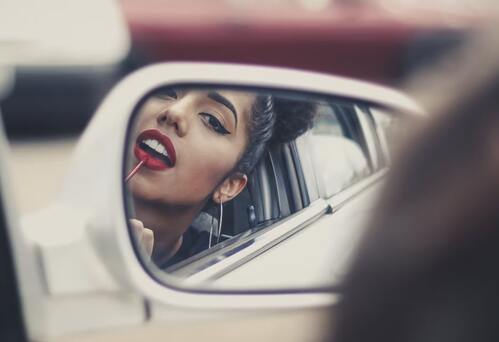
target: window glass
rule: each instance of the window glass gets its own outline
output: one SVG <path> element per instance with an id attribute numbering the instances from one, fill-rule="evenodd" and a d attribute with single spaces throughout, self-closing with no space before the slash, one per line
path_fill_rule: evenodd
<path id="1" fill-rule="evenodd" d="M 320 183 L 323 197 L 329 197 L 336 194 L 369 175 L 371 173 L 367 155 L 367 150 L 362 141 L 362 132 L 359 121 L 355 112 L 353 105 L 346 103 L 323 103 L 318 106 L 311 137 L 312 153 L 316 168 L 317 178 Z"/>
<path id="2" fill-rule="evenodd" d="M 377 133 L 379 138 L 381 148 L 387 162 L 390 162 L 392 156 L 396 148 L 399 144 L 397 142 L 402 132 L 400 131 L 404 128 L 400 124 L 400 119 L 393 115 L 388 114 L 378 109 L 370 109 L 375 122 L 376 128 Z"/>
<path id="3" fill-rule="evenodd" d="M 376 129 L 376 125 L 372 116 L 367 106 L 360 106 L 356 105 L 355 108 L 357 112 L 360 124 L 362 126 L 363 134 L 367 149 L 368 149 L 370 158 L 369 158 L 372 170 L 375 171 L 379 170 L 385 167 L 386 163 L 383 151 L 380 145 L 380 143 Z"/>
<path id="4" fill-rule="evenodd" d="M 332 106 L 328 104 L 322 104 L 318 106 L 315 120 L 313 130 L 313 134 L 318 135 L 322 135 L 345 136 L 344 131 Z"/>

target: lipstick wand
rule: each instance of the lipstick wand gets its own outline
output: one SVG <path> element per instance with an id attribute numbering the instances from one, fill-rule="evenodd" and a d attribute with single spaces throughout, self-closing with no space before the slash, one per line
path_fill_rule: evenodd
<path id="1" fill-rule="evenodd" d="M 129 181 L 139 170 L 146 161 L 147 160 L 141 160 L 130 172 L 125 179 L 125 183 Z"/>

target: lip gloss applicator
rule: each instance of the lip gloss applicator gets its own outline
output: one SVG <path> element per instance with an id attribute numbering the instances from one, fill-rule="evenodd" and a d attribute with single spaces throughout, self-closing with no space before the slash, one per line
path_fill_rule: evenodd
<path id="1" fill-rule="evenodd" d="M 141 159 L 138 164 L 134 167 L 126 177 L 125 179 L 125 183 L 129 181 L 139 170 L 144 164 L 147 160 L 148 159 Z"/>

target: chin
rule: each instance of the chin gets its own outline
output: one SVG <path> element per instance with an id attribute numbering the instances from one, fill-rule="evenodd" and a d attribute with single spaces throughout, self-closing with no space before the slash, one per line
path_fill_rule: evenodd
<path id="1" fill-rule="evenodd" d="M 154 185 L 150 184 L 144 184 L 145 182 L 139 179 L 131 179 L 128 189 L 129 192 L 132 196 L 134 200 L 146 201 L 150 202 L 151 201 L 157 201 L 161 200 L 161 193 L 158 193 L 157 189 L 154 189 Z"/>

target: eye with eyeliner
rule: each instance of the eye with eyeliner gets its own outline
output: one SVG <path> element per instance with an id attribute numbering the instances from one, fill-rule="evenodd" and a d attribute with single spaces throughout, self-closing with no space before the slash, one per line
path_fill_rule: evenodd
<path id="1" fill-rule="evenodd" d="M 219 134 L 224 135 L 231 134 L 215 116 L 211 114 L 204 112 L 199 113 L 199 114 L 203 123 L 215 132 Z"/>

